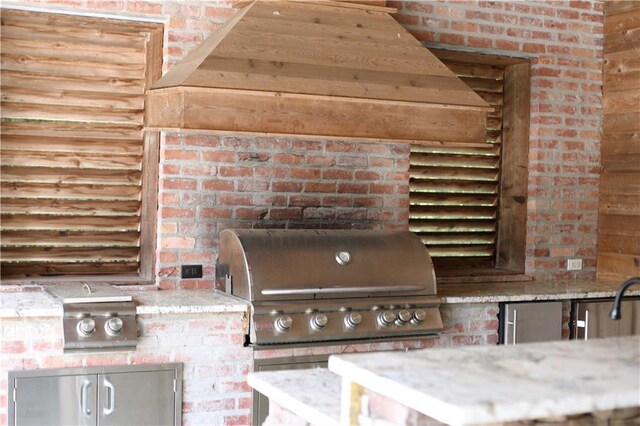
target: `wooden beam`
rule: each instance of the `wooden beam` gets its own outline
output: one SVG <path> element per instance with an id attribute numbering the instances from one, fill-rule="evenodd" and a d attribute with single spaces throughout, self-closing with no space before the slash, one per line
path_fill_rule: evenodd
<path id="1" fill-rule="evenodd" d="M 437 104 L 379 101 L 325 96 L 285 94 L 276 92 L 263 92 L 215 89 L 178 88 L 147 92 L 147 126 L 151 129 L 179 129 L 231 131 L 258 133 L 276 133 L 333 137 L 348 135 L 355 138 L 368 138 L 419 142 L 423 140 L 432 141 L 482 143 L 485 139 L 486 116 L 483 109 L 450 106 Z"/>
<path id="2" fill-rule="evenodd" d="M 505 101 L 503 115 L 502 175 L 500 193 L 500 215 L 497 248 L 496 267 L 524 272 L 526 252 L 526 223 L 529 137 L 530 95 L 530 63 L 524 63 L 508 65 L 505 69 L 504 96 L 511 101 Z"/>

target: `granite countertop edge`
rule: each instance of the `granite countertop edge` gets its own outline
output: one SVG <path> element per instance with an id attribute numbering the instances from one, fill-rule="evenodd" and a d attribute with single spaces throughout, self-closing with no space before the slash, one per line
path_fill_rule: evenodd
<path id="1" fill-rule="evenodd" d="M 137 315 L 187 314 L 228 313 L 247 313 L 250 305 L 241 299 L 213 290 L 193 290 L 183 291 L 163 290 L 159 291 L 151 290 L 130 291 L 136 304 Z M 29 291 L 27 292 L 0 292 L 0 318 L 6 319 L 13 318 L 40 317 L 60 317 L 63 313 L 62 305 L 52 296 L 43 291 Z"/>
<path id="2" fill-rule="evenodd" d="M 620 283 L 613 283 L 595 280 L 535 280 L 537 281 L 521 282 L 446 284 L 438 285 L 438 295 L 442 304 L 479 303 L 522 302 L 531 301 L 611 298 L 615 296 Z M 624 296 L 640 296 L 640 287 L 630 287 Z"/>

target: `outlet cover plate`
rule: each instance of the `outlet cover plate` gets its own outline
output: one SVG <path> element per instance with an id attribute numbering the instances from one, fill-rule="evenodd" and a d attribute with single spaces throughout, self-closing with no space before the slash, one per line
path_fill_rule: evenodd
<path id="1" fill-rule="evenodd" d="M 567 262 L 567 270 L 570 271 L 575 271 L 582 270 L 583 265 L 582 264 L 582 259 L 578 258 L 574 259 L 568 259 Z"/>
<path id="2" fill-rule="evenodd" d="M 181 265 L 181 278 L 186 279 L 195 279 L 203 277 L 203 269 L 202 265 Z"/>

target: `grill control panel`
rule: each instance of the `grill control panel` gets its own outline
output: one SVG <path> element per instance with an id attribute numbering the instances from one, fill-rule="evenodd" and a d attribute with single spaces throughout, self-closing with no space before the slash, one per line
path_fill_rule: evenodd
<path id="1" fill-rule="evenodd" d="M 113 302 L 111 303 L 72 304 L 63 305 L 63 324 L 64 350 L 78 350 L 135 347 L 137 339 L 137 328 L 135 304 L 131 302 Z"/>
<path id="2" fill-rule="evenodd" d="M 288 310 L 271 309 L 267 306 L 256 307 L 253 316 L 251 335 L 252 341 L 260 344 L 314 341 L 323 341 L 401 336 L 423 335 L 436 333 L 442 329 L 438 303 L 373 304 L 369 303 L 342 307 L 338 309 L 328 310 L 325 305 L 324 310 L 318 303 L 318 308 L 314 308 L 313 303 L 295 306 L 288 305 Z"/>

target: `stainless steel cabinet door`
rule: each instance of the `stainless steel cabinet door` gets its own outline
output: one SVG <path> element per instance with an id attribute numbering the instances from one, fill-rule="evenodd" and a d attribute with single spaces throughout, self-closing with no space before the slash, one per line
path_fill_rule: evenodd
<path id="1" fill-rule="evenodd" d="M 174 425 L 176 421 L 176 407 L 174 387 L 175 374 L 174 370 L 163 370 L 159 371 L 152 371 L 102 374 L 98 376 L 98 426 L 107 426 L 111 425 L 124 426 L 128 425 L 145 426 Z"/>
<path id="2" fill-rule="evenodd" d="M 15 425 L 36 425 L 40 426 L 47 425 L 96 425 L 96 417 L 97 375 L 73 375 L 71 376 L 56 376 L 25 378 L 18 378 L 15 382 L 16 401 L 15 410 Z"/>
<path id="3" fill-rule="evenodd" d="M 510 345 L 522 343 L 561 340 L 562 336 L 562 302 L 552 302 L 510 303 L 501 304 L 501 314 L 500 341 L 506 345 Z"/>
<path id="4" fill-rule="evenodd" d="M 593 338 L 599 338 L 625 336 L 640 334 L 640 300 L 624 300 L 621 305 L 622 318 L 619 320 L 611 320 L 609 316 L 613 301 L 613 299 L 605 300 L 583 301 L 574 302 L 573 307 L 573 323 L 572 335 L 574 339 L 585 340 Z"/>

